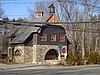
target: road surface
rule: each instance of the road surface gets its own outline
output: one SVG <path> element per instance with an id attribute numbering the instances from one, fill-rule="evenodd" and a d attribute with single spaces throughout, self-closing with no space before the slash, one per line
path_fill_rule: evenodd
<path id="1" fill-rule="evenodd" d="M 56 66 L 58 67 L 54 66 L 50 66 L 52 67 L 46 66 L 32 67 L 23 68 L 11 69 L 4 70 L 0 70 L 0 75 L 100 75 L 100 65 L 96 65 L 94 66 L 81 66 L 67 67 L 68 66 L 64 67 L 60 66 L 61 67 Z"/>

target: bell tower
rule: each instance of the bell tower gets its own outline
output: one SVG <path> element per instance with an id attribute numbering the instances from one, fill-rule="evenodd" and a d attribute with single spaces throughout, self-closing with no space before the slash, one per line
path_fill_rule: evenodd
<path id="1" fill-rule="evenodd" d="M 53 4 L 49 4 L 51 5 L 47 8 L 49 8 L 49 12 L 50 14 L 54 14 L 55 12 L 55 8 Z"/>

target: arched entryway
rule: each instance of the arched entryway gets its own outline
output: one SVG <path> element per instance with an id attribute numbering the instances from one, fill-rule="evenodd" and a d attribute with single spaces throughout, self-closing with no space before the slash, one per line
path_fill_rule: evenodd
<path id="1" fill-rule="evenodd" d="M 50 49 L 46 54 L 45 56 L 45 60 L 54 60 L 58 58 L 58 51 L 54 49 Z"/>

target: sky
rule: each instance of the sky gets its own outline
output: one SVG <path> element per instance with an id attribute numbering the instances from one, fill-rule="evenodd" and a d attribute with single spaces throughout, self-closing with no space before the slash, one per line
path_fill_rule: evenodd
<path id="1" fill-rule="evenodd" d="M 16 18 L 14 19 L 23 18 L 30 18 L 28 17 L 29 15 L 28 9 L 33 9 L 34 10 L 35 1 L 36 2 L 41 2 L 42 0 L 0 0 L 2 4 L 2 8 L 3 8 L 6 16 L 10 19 Z M 50 1 L 55 1 L 53 0 L 43 0 L 49 2 Z"/>
<path id="2" fill-rule="evenodd" d="M 34 10 L 34 6 L 35 2 L 41 2 L 41 0 L 0 0 L 2 4 L 2 8 L 4 9 L 5 14 L 9 19 L 13 19 L 14 18 L 16 19 L 21 18 L 25 18 L 23 17 L 28 18 L 29 13 L 28 10 L 29 8 Z M 49 1 L 51 0 L 46 0 Z M 27 3 L 24 3 L 25 2 Z M 16 5 L 16 3 L 17 3 L 17 4 Z"/>

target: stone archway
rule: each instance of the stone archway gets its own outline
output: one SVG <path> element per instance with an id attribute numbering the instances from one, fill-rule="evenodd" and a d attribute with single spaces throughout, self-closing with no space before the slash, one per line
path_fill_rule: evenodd
<path id="1" fill-rule="evenodd" d="M 58 51 L 54 49 L 50 49 L 46 54 L 45 56 L 45 60 L 54 60 L 58 58 Z"/>

